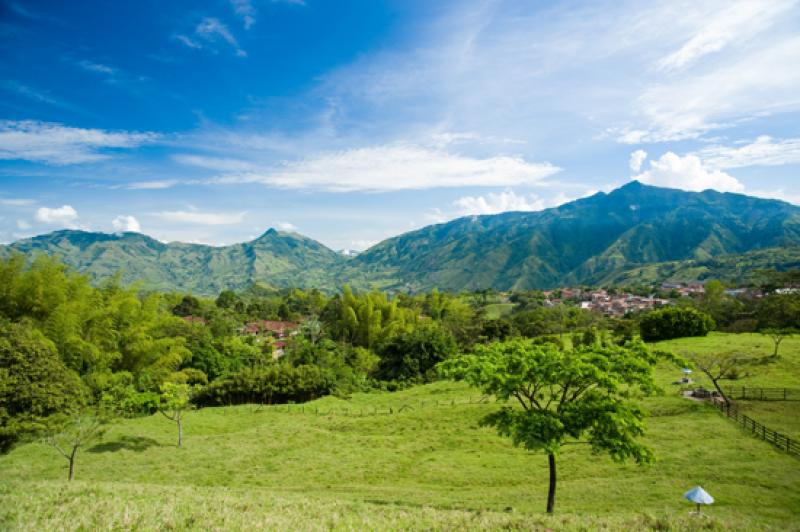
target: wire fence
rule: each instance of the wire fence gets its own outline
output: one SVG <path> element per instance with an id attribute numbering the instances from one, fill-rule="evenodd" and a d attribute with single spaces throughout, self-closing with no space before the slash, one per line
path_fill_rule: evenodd
<path id="1" fill-rule="evenodd" d="M 800 389 L 782 388 L 777 388 L 749 387 L 742 386 L 740 387 L 730 387 L 724 391 L 728 399 L 743 400 L 780 401 L 800 401 Z"/>
<path id="2" fill-rule="evenodd" d="M 392 405 L 350 406 L 323 406 L 307 404 L 250 405 L 252 412 L 288 413 L 293 414 L 310 414 L 320 416 L 339 416 L 362 417 L 368 416 L 391 415 L 422 410 L 425 409 L 469 405 L 481 405 L 492 404 L 497 401 L 492 397 L 486 396 L 481 396 L 464 399 L 436 400 L 424 400 Z"/>
<path id="3" fill-rule="evenodd" d="M 723 401 L 710 402 L 729 418 L 733 419 L 744 429 L 750 432 L 757 437 L 772 444 L 780 449 L 796 456 L 800 456 L 800 442 L 785 435 L 777 432 L 767 427 L 744 414 L 740 410 L 735 404 L 727 403 Z"/>

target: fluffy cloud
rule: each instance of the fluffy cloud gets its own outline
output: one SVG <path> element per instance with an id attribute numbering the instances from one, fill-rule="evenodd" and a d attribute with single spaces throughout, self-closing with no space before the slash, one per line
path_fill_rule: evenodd
<path id="1" fill-rule="evenodd" d="M 130 215 L 119 215 L 111 222 L 115 232 L 140 232 L 141 228 L 139 222 L 134 216 Z"/>
<path id="2" fill-rule="evenodd" d="M 714 189 L 719 191 L 740 192 L 744 191 L 744 185 L 733 177 L 719 170 L 710 170 L 704 166 L 699 157 L 691 154 L 681 157 L 672 152 L 666 152 L 659 160 L 650 160 L 650 168 L 633 178 L 643 183 L 654 185 L 693 191 L 700 191 L 708 189 Z"/>
<path id="3" fill-rule="evenodd" d="M 647 157 L 647 153 L 643 150 L 639 149 L 631 153 L 629 163 L 629 165 L 632 171 L 636 172 L 640 171 L 643 163 Z"/>
<path id="4" fill-rule="evenodd" d="M 154 142 L 159 136 L 152 133 L 142 133 L 119 131 L 115 132 L 96 129 L 86 129 L 69 127 L 54 123 L 49 123 L 30 120 L 23 121 L 1 120 L 0 125 L 0 159 L 12 160 L 16 159 L 47 163 L 57 165 L 64 165 L 97 161 L 110 156 L 103 150 L 111 149 L 134 148 L 146 143 Z"/>
<path id="5" fill-rule="evenodd" d="M 775 140 L 768 136 L 760 136 L 753 143 L 735 146 L 711 146 L 696 152 L 708 166 L 722 169 L 755 166 L 773 166 L 800 163 L 800 138 L 795 138 L 780 140 Z"/>
<path id="6" fill-rule="evenodd" d="M 297 232 L 299 231 L 298 227 L 289 222 L 277 222 L 276 225 L 277 228 L 282 231 L 293 232 Z"/>
<path id="7" fill-rule="evenodd" d="M 512 190 L 508 190 L 500 193 L 490 193 L 484 196 L 468 196 L 457 199 L 454 204 L 458 209 L 460 215 L 481 214 L 494 214 L 509 211 L 531 211 L 540 210 L 545 207 L 544 202 L 539 198 L 533 195 L 528 198 L 524 196 L 518 195 Z"/>
<path id="8" fill-rule="evenodd" d="M 500 156 L 481 159 L 416 146 L 400 145 L 389 145 L 322 154 L 314 158 L 288 163 L 271 171 L 230 174 L 211 180 L 217 184 L 260 183 L 273 187 L 293 189 L 319 189 L 339 192 L 354 191 L 387 191 L 468 186 L 506 186 L 539 184 L 547 177 L 556 173 L 561 169 L 549 163 L 530 163 L 518 157 Z"/>
<path id="9" fill-rule="evenodd" d="M 153 214 L 159 218 L 168 221 L 182 223 L 187 223 L 201 225 L 234 225 L 242 222 L 247 212 L 229 213 L 217 213 L 193 211 L 164 211 Z"/>
<path id="10" fill-rule="evenodd" d="M 77 211 L 71 205 L 64 205 L 61 207 L 56 208 L 40 207 L 35 214 L 35 220 L 42 223 L 53 225 L 61 225 L 69 227 L 73 227 L 78 217 Z"/>

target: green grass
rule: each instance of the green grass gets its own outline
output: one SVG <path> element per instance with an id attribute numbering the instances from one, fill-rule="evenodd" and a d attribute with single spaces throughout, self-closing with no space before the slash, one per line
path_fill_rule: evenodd
<path id="1" fill-rule="evenodd" d="M 513 303 L 495 303 L 484 306 L 485 315 L 487 319 L 498 319 L 510 315 L 516 305 Z"/>
<path id="2" fill-rule="evenodd" d="M 436 383 L 393 393 L 358 394 L 348 401 L 329 397 L 303 406 L 210 408 L 191 413 L 186 420 L 184 449 L 175 448 L 175 426 L 158 415 L 114 424 L 101 444 L 79 454 L 75 483 L 66 483 L 66 461 L 50 448 L 39 444 L 23 445 L 0 459 L 0 529 L 330 529 L 538 529 L 613 530 L 652 529 L 797 530 L 800 522 L 800 461 L 749 435 L 708 406 L 678 397 L 673 386 L 665 395 L 643 401 L 649 412 L 647 441 L 658 457 L 654 465 L 617 464 L 580 446 L 567 446 L 559 457 L 559 486 L 555 516 L 544 516 L 548 474 L 545 456 L 512 447 L 509 441 L 478 425 L 479 418 L 496 407 L 491 404 L 466 404 L 480 395 L 460 384 Z M 705 518 L 689 517 L 690 504 L 680 498 L 683 492 L 699 483 L 718 499 Z M 677 371 L 663 368 L 658 379 L 667 383 Z M 787 365 L 800 357 L 787 351 Z M 736 340 L 720 336 L 725 346 Z M 746 336 L 740 338 L 746 346 L 753 340 Z"/>

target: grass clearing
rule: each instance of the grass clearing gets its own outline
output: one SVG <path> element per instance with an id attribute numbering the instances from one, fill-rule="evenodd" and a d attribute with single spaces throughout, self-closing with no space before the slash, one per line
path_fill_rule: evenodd
<path id="1" fill-rule="evenodd" d="M 688 530 L 703 527 L 728 530 L 800 529 L 800 461 L 749 435 L 709 406 L 677 397 L 677 387 L 665 384 L 666 395 L 643 400 L 650 413 L 646 442 L 655 450 L 657 462 L 651 466 L 620 465 L 581 446 L 568 446 L 559 457 L 559 484 L 554 517 L 544 515 L 548 476 L 546 456 L 515 448 L 491 429 L 478 427 L 479 418 L 496 407 L 491 404 L 462 404 L 480 395 L 460 384 L 441 382 L 393 393 L 356 394 L 349 400 L 328 397 L 309 404 L 260 408 L 248 405 L 203 409 L 186 416 L 184 449 L 177 449 L 175 425 L 158 416 L 123 421 L 112 426 L 102 443 L 79 454 L 75 483 L 66 483 L 66 461 L 50 448 L 36 443 L 21 446 L 0 459 L 0 529 L 96 529 L 100 528 L 179 529 L 529 529 Z M 699 483 L 718 500 L 706 513 L 712 517 L 698 520 L 687 515 L 692 506 L 681 498 L 684 491 Z M 659 381 L 667 383 L 679 376 L 677 369 L 659 369 Z M 796 367 L 799 356 L 786 350 L 782 368 Z M 727 346 L 736 339 L 715 335 Z M 744 334 L 742 349 L 755 340 Z"/>

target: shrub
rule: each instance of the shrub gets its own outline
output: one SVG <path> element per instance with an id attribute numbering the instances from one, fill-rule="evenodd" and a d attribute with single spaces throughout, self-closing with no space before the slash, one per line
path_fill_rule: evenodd
<path id="1" fill-rule="evenodd" d="M 684 308 L 671 307 L 654 311 L 642 317 L 640 324 L 640 331 L 642 339 L 649 342 L 683 337 L 704 336 L 715 327 L 713 319 L 707 314 L 692 308 Z"/>
<path id="2" fill-rule="evenodd" d="M 328 374 L 318 367 L 309 365 L 294 366 L 276 363 L 265 367 L 247 368 L 229 377 L 215 381 L 201 390 L 194 398 L 194 402 L 201 406 L 207 406 L 252 403 L 269 403 L 304 402 L 330 394 L 335 384 Z"/>

